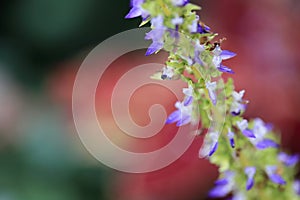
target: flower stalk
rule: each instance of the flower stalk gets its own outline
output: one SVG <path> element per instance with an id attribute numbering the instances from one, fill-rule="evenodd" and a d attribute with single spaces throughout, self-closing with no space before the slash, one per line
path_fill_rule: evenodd
<path id="1" fill-rule="evenodd" d="M 201 130 L 206 130 L 204 141 L 198 156 L 206 158 L 212 163 L 219 167 L 220 177 L 215 183 L 215 187 L 207 194 L 212 198 L 230 196 L 234 199 L 270 199 L 274 200 L 291 199 L 299 199 L 300 189 L 300 181 L 294 179 L 299 158 L 297 155 L 289 155 L 283 152 L 280 146 L 280 140 L 277 134 L 272 130 L 272 126 L 259 118 L 251 119 L 246 119 L 242 116 L 246 109 L 248 101 L 243 99 L 245 90 L 235 92 L 233 80 L 229 78 L 225 84 L 222 78 L 223 73 L 234 74 L 233 70 L 223 64 L 228 59 L 235 57 L 236 53 L 222 49 L 222 43 L 224 39 L 216 40 L 218 34 L 213 32 L 206 24 L 202 22 L 196 12 L 200 7 L 191 3 L 187 0 L 131 0 L 131 11 L 125 17 L 130 18 L 141 16 L 143 25 L 150 22 L 152 29 L 144 38 L 153 41 L 148 49 L 146 55 L 157 53 L 162 49 L 169 53 L 167 64 L 162 70 L 161 80 L 171 80 L 175 77 L 179 77 L 188 84 L 188 88 L 183 89 L 184 99 L 175 103 L 176 110 L 170 114 L 166 121 L 166 124 L 176 123 L 177 126 L 184 126 L 193 123 L 199 122 Z"/>

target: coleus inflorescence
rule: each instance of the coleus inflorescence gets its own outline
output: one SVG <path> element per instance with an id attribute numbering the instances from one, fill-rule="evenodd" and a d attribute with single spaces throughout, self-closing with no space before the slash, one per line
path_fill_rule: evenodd
<path id="1" fill-rule="evenodd" d="M 167 117 L 166 124 L 175 123 L 179 126 L 195 123 L 200 119 L 201 129 L 207 129 L 203 145 L 199 152 L 199 157 L 207 157 L 214 164 L 219 165 L 220 177 L 215 183 L 215 187 L 209 192 L 209 197 L 224 197 L 231 194 L 232 199 L 298 199 L 300 192 L 300 181 L 294 179 L 296 166 L 300 157 L 296 155 L 289 155 L 281 151 L 278 137 L 272 130 L 272 126 L 259 118 L 249 120 L 242 118 L 248 102 L 243 99 L 245 90 L 235 91 L 232 79 L 228 79 L 225 84 L 221 77 L 222 73 L 234 74 L 233 70 L 223 64 L 223 61 L 235 57 L 235 53 L 221 48 L 222 40 L 213 42 L 217 34 L 212 32 L 210 28 L 202 22 L 196 12 L 200 7 L 191 3 L 187 0 L 131 0 L 131 8 L 126 18 L 142 17 L 142 26 L 150 21 L 152 30 L 146 34 L 145 40 L 153 40 L 145 55 L 150 55 L 158 52 L 162 49 L 168 52 L 169 56 L 165 66 L 162 70 L 161 80 L 170 80 L 175 77 L 179 77 L 188 84 L 188 88 L 183 88 L 184 99 L 175 103 L 176 110 Z M 213 123 L 210 123 L 216 114 L 223 117 L 216 117 Z"/>

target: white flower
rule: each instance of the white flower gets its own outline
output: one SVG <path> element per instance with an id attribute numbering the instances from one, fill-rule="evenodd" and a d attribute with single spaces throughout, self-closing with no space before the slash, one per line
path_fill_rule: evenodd
<path id="1" fill-rule="evenodd" d="M 241 132 L 242 132 L 248 128 L 248 121 L 245 119 L 241 120 L 243 121 L 239 121 L 238 120 L 237 125 Z"/>
<path id="2" fill-rule="evenodd" d="M 176 26 L 177 25 L 181 25 L 183 22 L 184 21 L 182 17 L 179 17 L 177 14 L 171 21 L 172 24 Z"/>
<path id="3" fill-rule="evenodd" d="M 198 29 L 199 16 L 196 16 L 196 19 L 193 20 L 191 25 L 188 25 L 188 28 L 191 33 L 196 33 Z"/>
<path id="4" fill-rule="evenodd" d="M 216 82 L 212 82 L 208 81 L 207 83 L 206 81 L 206 87 L 209 93 L 209 96 L 214 106 L 215 104 L 216 106 L 217 98 L 215 91 L 217 86 Z"/>
<path id="5" fill-rule="evenodd" d="M 171 67 L 167 66 L 165 67 L 164 67 L 162 71 L 162 75 L 161 78 L 164 79 L 172 79 L 172 78 L 174 75 L 174 69 Z"/>
<path id="6" fill-rule="evenodd" d="M 240 111 L 244 111 L 245 107 L 245 105 L 243 103 L 243 99 L 242 99 L 244 95 L 245 91 L 246 90 L 242 90 L 239 92 L 233 91 L 232 95 L 233 99 L 233 100 L 230 110 L 231 114 L 236 115 L 238 115 L 242 112 Z"/>

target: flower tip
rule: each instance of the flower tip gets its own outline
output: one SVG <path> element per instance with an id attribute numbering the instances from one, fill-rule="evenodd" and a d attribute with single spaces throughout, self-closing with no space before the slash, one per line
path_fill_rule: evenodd
<path id="1" fill-rule="evenodd" d="M 231 74 L 232 74 L 236 73 L 231 69 L 226 66 L 222 65 L 219 65 L 221 66 L 217 68 L 219 71 L 224 72 Z"/>
<path id="2" fill-rule="evenodd" d="M 218 147 L 218 142 L 216 142 L 211 150 L 208 155 L 210 157 L 215 153 Z"/>
<path id="3" fill-rule="evenodd" d="M 282 177 L 282 176 L 276 173 L 277 167 L 275 166 L 267 166 L 266 168 L 266 172 L 269 177 L 270 180 L 274 183 L 281 185 L 285 185 L 286 183 L 286 182 Z"/>
<path id="4" fill-rule="evenodd" d="M 240 109 L 238 112 L 234 111 L 231 112 L 231 113 L 233 116 L 237 116 L 241 114 L 241 113 Z"/>
<path id="5" fill-rule="evenodd" d="M 248 191 L 253 187 L 254 183 L 254 181 L 249 181 L 249 183 L 247 183 L 246 188 L 247 192 Z"/>
<path id="6" fill-rule="evenodd" d="M 169 117 L 165 122 L 165 124 L 171 124 L 172 123 L 169 119 Z"/>
<path id="7" fill-rule="evenodd" d="M 280 185 L 285 185 L 286 183 L 286 181 L 279 175 L 275 174 L 274 174 L 272 179 L 271 177 L 272 182 L 276 183 Z"/>
<path id="8" fill-rule="evenodd" d="M 235 148 L 235 142 L 233 138 L 230 139 L 230 144 L 232 148 Z"/>
<path id="9" fill-rule="evenodd" d="M 124 18 L 126 19 L 130 19 L 133 18 L 133 16 L 132 18 L 129 12 Z"/>
<path id="10" fill-rule="evenodd" d="M 274 148 L 279 148 L 279 144 L 278 144 L 272 140 L 267 138 L 264 139 L 256 144 L 256 147 L 259 149 Z"/>
<path id="11" fill-rule="evenodd" d="M 137 17 L 141 15 L 142 14 L 141 10 L 134 7 L 133 7 L 125 17 L 125 19 L 128 19 Z"/>
<path id="12" fill-rule="evenodd" d="M 193 100 L 193 96 L 190 96 L 186 98 L 184 102 L 184 106 L 187 106 L 191 104 Z"/>
<path id="13" fill-rule="evenodd" d="M 166 120 L 165 124 L 170 124 L 175 122 L 179 120 L 180 120 L 180 115 L 181 115 L 180 111 L 177 110 L 175 111 L 169 115 L 167 119 Z"/>
<path id="14" fill-rule="evenodd" d="M 243 132 L 243 134 L 247 137 L 252 138 L 256 138 L 256 137 L 253 132 L 254 131 L 248 130 L 250 129 L 245 129 Z"/>
<path id="15" fill-rule="evenodd" d="M 235 57 L 237 54 L 233 52 L 226 50 L 222 50 L 221 54 L 219 55 L 221 56 L 223 60 L 229 59 Z"/>
<path id="16" fill-rule="evenodd" d="M 187 124 L 191 122 L 191 117 L 189 116 L 183 116 L 176 124 L 177 127 L 179 127 Z"/>
<path id="17" fill-rule="evenodd" d="M 212 101 L 212 102 L 215 107 L 217 103 L 217 100 L 215 99 L 213 100 Z"/>
<path id="18" fill-rule="evenodd" d="M 145 54 L 145 56 L 148 56 L 154 53 L 152 49 L 148 49 Z"/>

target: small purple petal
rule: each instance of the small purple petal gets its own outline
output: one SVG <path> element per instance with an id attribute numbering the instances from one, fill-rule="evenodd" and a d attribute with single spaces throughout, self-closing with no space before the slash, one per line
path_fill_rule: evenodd
<path id="1" fill-rule="evenodd" d="M 157 42 L 153 42 L 149 47 L 145 55 L 148 56 L 160 50 L 161 48 L 162 50 L 163 44 L 164 43 Z"/>
<path id="2" fill-rule="evenodd" d="M 253 131 L 249 129 L 245 129 L 242 133 L 247 137 L 252 138 L 256 138 L 256 137 L 253 132 Z"/>
<path id="3" fill-rule="evenodd" d="M 299 156 L 297 155 L 292 155 L 294 156 L 290 156 L 288 160 L 286 160 L 285 164 L 288 166 L 292 166 L 298 163 L 299 161 Z"/>
<path id="4" fill-rule="evenodd" d="M 270 139 L 266 138 L 267 139 L 264 139 L 260 141 L 256 144 L 256 147 L 259 149 L 274 148 L 278 148 L 279 146 L 277 143 Z"/>
<path id="5" fill-rule="evenodd" d="M 219 71 L 228 73 L 233 74 L 234 74 L 234 71 L 231 69 L 221 64 L 220 67 L 217 68 Z"/>
<path id="6" fill-rule="evenodd" d="M 278 159 L 282 162 L 287 166 L 292 166 L 296 165 L 299 161 L 299 156 L 297 155 L 291 155 L 291 156 L 283 152 L 281 152 L 280 154 L 279 152 Z"/>
<path id="7" fill-rule="evenodd" d="M 197 32 L 201 34 L 209 33 L 210 31 L 210 27 L 209 27 L 205 25 L 201 26 L 202 25 L 198 24 Z"/>
<path id="8" fill-rule="evenodd" d="M 254 179 L 248 179 L 246 185 L 246 190 L 249 190 L 253 187 L 254 183 Z"/>
<path id="9" fill-rule="evenodd" d="M 271 131 L 273 128 L 273 124 L 269 123 L 268 123 L 264 125 L 266 126 L 264 127 L 266 127 L 268 131 Z"/>
<path id="10" fill-rule="evenodd" d="M 235 142 L 233 138 L 230 139 L 230 144 L 232 148 L 235 148 Z"/>
<path id="11" fill-rule="evenodd" d="M 215 185 L 219 186 L 228 184 L 229 183 L 227 179 L 225 178 L 221 179 L 220 179 L 216 181 L 215 180 Z"/>
<path id="12" fill-rule="evenodd" d="M 151 32 L 146 33 L 145 39 L 147 40 L 151 40 L 152 39 L 154 41 L 160 41 L 163 36 L 165 32 L 165 29 L 163 28 L 156 28 L 150 31 Z"/>
<path id="13" fill-rule="evenodd" d="M 277 184 L 286 184 L 286 182 L 280 175 L 276 174 L 277 166 L 266 166 L 266 172 L 268 176 L 271 181 Z"/>
<path id="14" fill-rule="evenodd" d="M 191 121 L 191 117 L 187 115 L 188 116 L 183 116 L 176 124 L 177 127 L 182 126 L 187 124 Z"/>
<path id="15" fill-rule="evenodd" d="M 177 6 L 182 7 L 189 3 L 189 0 L 172 0 L 173 5 Z"/>
<path id="16" fill-rule="evenodd" d="M 229 139 L 231 147 L 234 148 L 235 147 L 234 134 L 233 132 L 229 131 L 227 135 Z"/>
<path id="17" fill-rule="evenodd" d="M 212 147 L 211 151 L 210 151 L 208 156 L 210 157 L 211 156 L 214 154 L 218 147 L 218 142 L 216 142 Z"/>
<path id="18" fill-rule="evenodd" d="M 254 167 L 246 167 L 244 171 L 248 178 L 247 181 L 246 185 L 246 189 L 249 190 L 253 187 L 254 183 L 254 176 L 256 172 L 256 168 Z"/>
<path id="19" fill-rule="evenodd" d="M 184 0 L 182 6 L 184 6 L 188 4 L 190 0 Z"/>
<path id="20" fill-rule="evenodd" d="M 173 123 L 180 120 L 181 118 L 181 112 L 179 110 L 175 110 L 177 111 L 172 112 L 167 119 L 165 123 L 168 124 Z"/>
<path id="21" fill-rule="evenodd" d="M 270 180 L 275 183 L 278 184 L 282 185 L 285 184 L 286 184 L 286 182 L 280 175 L 276 174 L 272 174 L 270 175 L 269 176 Z"/>
<path id="22" fill-rule="evenodd" d="M 127 19 L 134 18 L 139 16 L 143 14 L 142 13 L 141 9 L 137 8 L 138 7 L 133 7 L 125 17 Z"/>
<path id="23" fill-rule="evenodd" d="M 177 39 L 176 42 L 177 44 L 179 37 L 180 39 L 180 33 L 178 32 L 179 28 L 179 25 L 176 25 L 175 30 L 174 29 L 170 29 L 169 27 L 168 32 L 169 32 L 171 37 Z"/>
<path id="24" fill-rule="evenodd" d="M 213 198 L 217 198 L 227 196 L 225 195 L 229 194 L 231 188 L 226 185 L 222 186 L 221 184 L 221 186 L 217 186 L 215 187 L 211 190 L 210 191 L 208 195 L 209 197 Z"/>
<path id="25" fill-rule="evenodd" d="M 223 61 L 224 60 L 229 59 L 237 55 L 236 54 L 236 53 L 226 50 L 222 50 L 221 54 L 220 55 Z"/>
<path id="26" fill-rule="evenodd" d="M 240 115 L 241 111 L 239 109 L 239 112 L 232 111 L 231 113 L 233 116 L 237 116 Z"/>
<path id="27" fill-rule="evenodd" d="M 145 21 L 151 16 L 147 13 L 145 12 L 144 12 L 142 12 L 142 20 Z"/>
<path id="28" fill-rule="evenodd" d="M 191 104 L 193 100 L 193 96 L 190 96 L 186 97 L 184 102 L 184 106 L 187 106 Z"/>
<path id="29" fill-rule="evenodd" d="M 144 0 L 131 0 L 130 3 L 131 7 L 138 6 L 142 4 L 143 2 L 144 4 Z"/>

